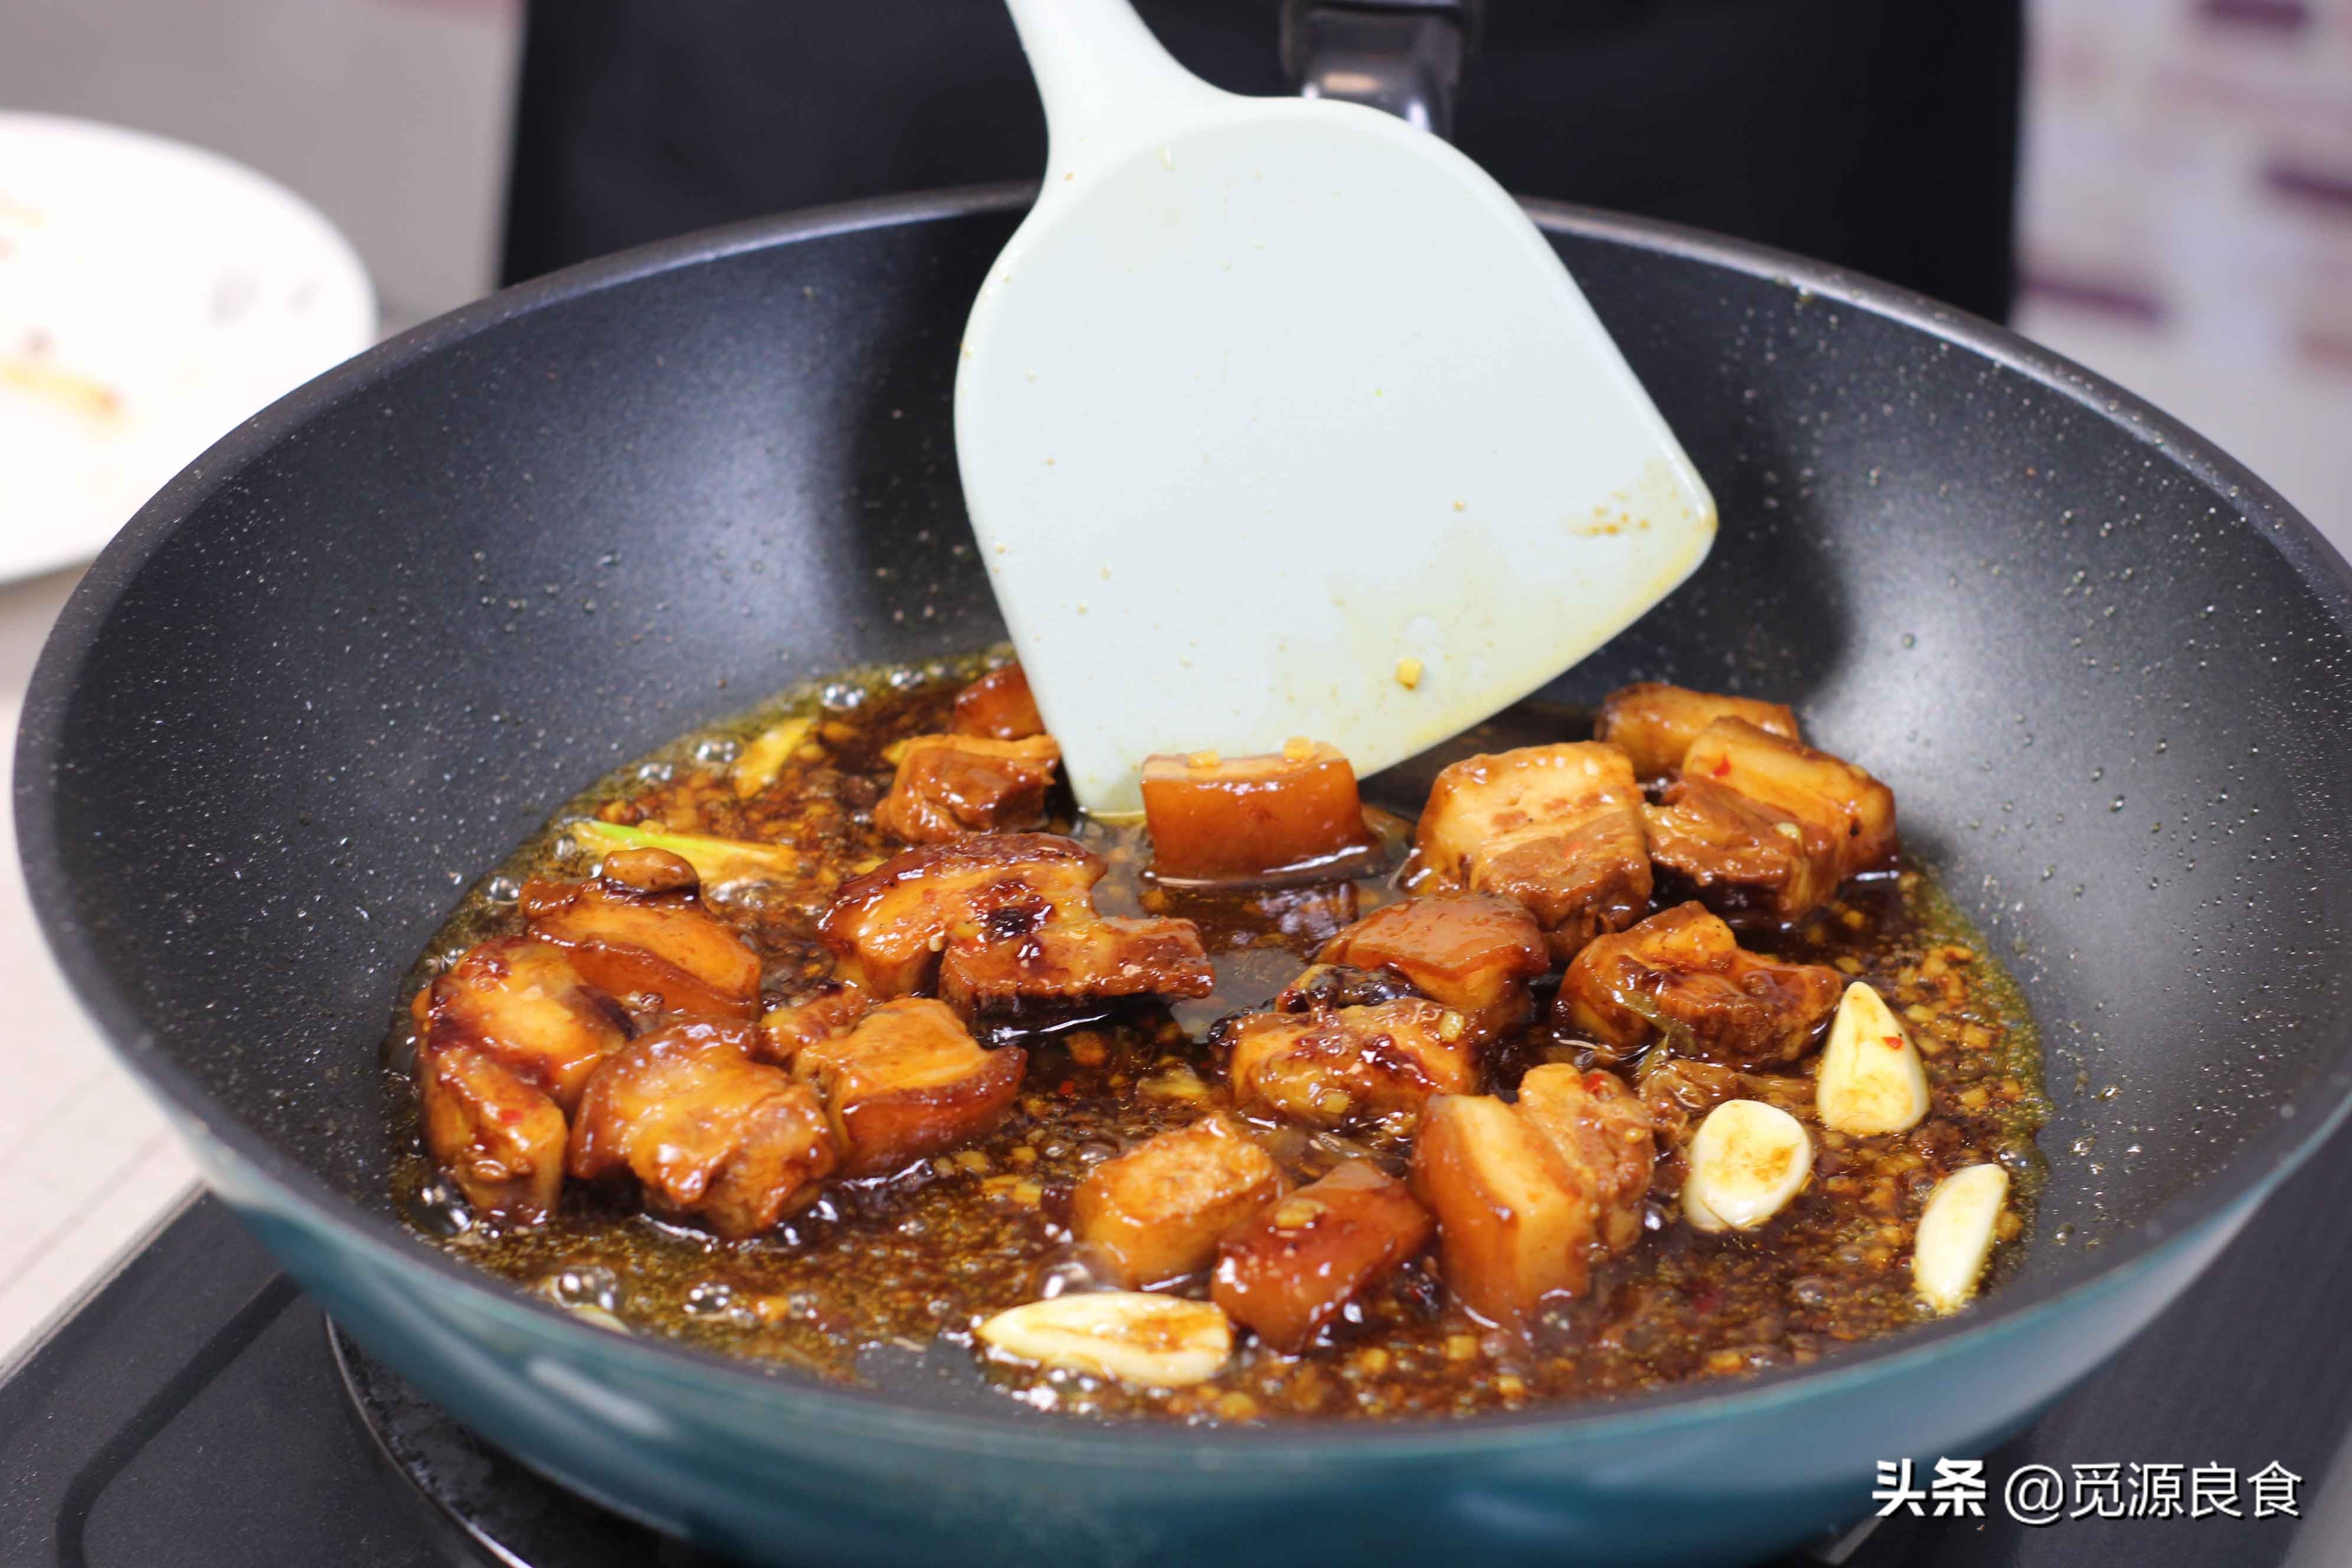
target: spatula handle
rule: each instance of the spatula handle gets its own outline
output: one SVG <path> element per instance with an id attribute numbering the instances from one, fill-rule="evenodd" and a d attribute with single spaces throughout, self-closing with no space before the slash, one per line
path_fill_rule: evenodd
<path id="1" fill-rule="evenodd" d="M 1049 175 L 1063 174 L 1129 139 L 1124 132 L 1145 134 L 1180 110 L 1183 100 L 1217 91 L 1174 61 L 1126 0 L 1006 0 L 1045 104 L 1051 146 Z"/>

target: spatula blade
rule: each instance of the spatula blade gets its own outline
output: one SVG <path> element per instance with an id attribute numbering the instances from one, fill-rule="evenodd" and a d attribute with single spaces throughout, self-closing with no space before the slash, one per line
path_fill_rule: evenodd
<path id="1" fill-rule="evenodd" d="M 1505 193 L 1454 148 L 1373 111 L 1339 103 L 1230 99 L 1199 125 L 1050 174 L 1039 204 L 1001 258 L 972 311 L 956 388 L 958 454 L 974 528 L 1013 637 L 1082 804 L 1096 813 L 1135 810 L 1140 761 L 1154 751 L 1270 751 L 1297 734 L 1334 742 L 1368 773 L 1457 732 L 1559 675 L 1653 605 L 1697 567 L 1714 537 L 1715 508 L 1706 487 L 1547 242 Z"/>

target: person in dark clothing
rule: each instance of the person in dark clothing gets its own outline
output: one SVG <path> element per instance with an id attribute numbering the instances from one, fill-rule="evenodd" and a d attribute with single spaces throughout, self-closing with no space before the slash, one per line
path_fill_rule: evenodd
<path id="1" fill-rule="evenodd" d="M 1817 257 L 1896 282 L 1999 321 L 2010 310 L 2023 0 L 1925 6 L 1862 0 L 1492 0 L 1460 89 L 1455 141 L 1511 191 L 1671 219 Z M 1044 119 L 1007 13 L 986 0 L 538 0 L 529 10 L 503 268 L 510 282 L 604 252 L 732 219 L 860 197 L 1039 175 L 1045 151 Z M 1220 87 L 1261 95 L 1287 90 L 1277 52 L 1277 0 L 1138 0 L 1138 10 L 1178 59 Z"/>

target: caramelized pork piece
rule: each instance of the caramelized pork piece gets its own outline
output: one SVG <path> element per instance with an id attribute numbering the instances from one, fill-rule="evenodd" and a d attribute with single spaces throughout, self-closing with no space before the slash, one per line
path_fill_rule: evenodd
<path id="1" fill-rule="evenodd" d="M 1750 1077 L 1736 1068 L 1716 1063 L 1682 1058 L 1660 1051 L 1645 1058 L 1637 1085 L 1660 1139 L 1677 1142 L 1686 1131 L 1716 1106 L 1734 1098 L 1758 1098 L 1750 1088 Z"/>
<path id="2" fill-rule="evenodd" d="M 1596 935 L 1629 925 L 1646 909 L 1653 883 L 1641 813 L 1642 798 L 1629 761 L 1612 747 L 1585 742 L 1527 748 L 1464 759 L 1439 773 L 1418 826 L 1416 851 L 1438 887 L 1500 895 L 1524 906 L 1545 931 L 1554 960 L 1565 962 Z"/>
<path id="3" fill-rule="evenodd" d="M 1565 1165 L 1577 1173 L 1596 1207 L 1595 1242 L 1612 1256 L 1628 1250 L 1642 1236 L 1642 1203 L 1650 1187 L 1656 1154 L 1656 1138 L 1649 1107 L 1621 1079 L 1603 1071 L 1580 1072 L 1568 1064 L 1547 1064 L 1531 1068 L 1522 1079 L 1517 1103 L 1519 1115 L 1547 1140 Z"/>
<path id="4" fill-rule="evenodd" d="M 655 848 L 608 854 L 599 878 L 577 883 L 532 877 L 522 889 L 521 908 L 530 935 L 563 950 L 581 978 L 639 1011 L 748 1019 L 757 1012 L 761 963 L 756 954 L 732 929 L 703 909 L 693 868 L 675 855 Z"/>
<path id="5" fill-rule="evenodd" d="M 461 1044 L 420 1049 L 416 1068 L 423 1135 L 427 1150 L 477 1212 L 523 1224 L 537 1224 L 552 1213 L 560 1194 L 567 1134 L 563 1112 L 548 1093 L 520 1077 L 487 1050 Z"/>
<path id="6" fill-rule="evenodd" d="M 625 843 L 605 854 L 600 861 L 598 875 L 605 882 L 646 895 L 673 894 L 692 895 L 698 893 L 700 875 L 689 858 L 649 842 Z"/>
<path id="7" fill-rule="evenodd" d="M 1020 1011 L 1034 1006 L 1056 1007 L 1152 994 L 1175 997 L 1202 997 L 1213 991 L 1214 974 L 1193 921 L 1171 918 L 1097 918 L 1039 921 L 1027 930 L 1006 910 L 979 923 L 978 932 L 952 937 L 939 971 L 940 994 L 950 1005 L 968 1016 Z"/>
<path id="8" fill-rule="evenodd" d="M 1639 682 L 1613 692 L 1602 701 L 1595 728 L 1595 740 L 1624 751 L 1641 779 L 1663 779 L 1676 773 L 1692 742 L 1715 720 L 1727 717 L 1739 718 L 1767 731 L 1794 742 L 1801 737 L 1796 718 L 1788 705 L 1754 699 L 1704 692 L 1662 682 Z"/>
<path id="9" fill-rule="evenodd" d="M 1569 966 L 1555 1005 L 1555 1020 L 1619 1057 L 1630 1056 L 1661 1038 L 1674 1055 L 1741 1067 L 1795 1060 L 1810 1047 L 1837 1005 L 1845 982 L 1833 968 L 1777 962 L 1741 950 L 1730 928 L 1695 900 L 1666 910 L 1626 931 L 1595 941 Z"/>
<path id="10" fill-rule="evenodd" d="M 1274 1010 L 1284 1014 L 1356 1007 L 1368 1007 L 1420 994 L 1406 978 L 1392 969 L 1370 970 L 1318 962 L 1303 972 L 1275 998 Z M 1230 1035 L 1230 1027 L 1222 1022 L 1212 1029 L 1213 1041 Z"/>
<path id="11" fill-rule="evenodd" d="M 872 1006 L 872 999 L 859 987 L 838 981 L 827 981 L 816 991 L 769 1010 L 759 1019 L 763 1040 L 756 1054 L 761 1059 L 789 1068 L 802 1049 L 845 1031 Z"/>
<path id="12" fill-rule="evenodd" d="M 1288 1354 L 1298 1354 L 1338 1317 L 1348 1303 L 1378 1284 L 1424 1247 L 1433 1230 L 1431 1217 L 1404 1185 L 1365 1161 L 1349 1161 L 1223 1235 L 1211 1286 L 1213 1298 L 1233 1320 L 1251 1329 L 1270 1347 Z"/>
<path id="13" fill-rule="evenodd" d="M 1483 1320 L 1505 1328 L 1523 1328 L 1547 1295 L 1580 1293 L 1587 1288 L 1596 1234 L 1597 1207 L 1547 1138 L 1513 1107 L 1494 1097 L 1453 1095 L 1430 1100 L 1416 1135 L 1410 1175 L 1412 1190 L 1436 1217 L 1442 1273 L 1454 1295 Z"/>
<path id="14" fill-rule="evenodd" d="M 818 1182 L 835 1169 L 839 1154 L 816 1092 L 782 1069 L 752 1059 L 760 1032 L 751 1025 L 698 1021 L 674 1025 L 610 1057 L 592 1074 L 577 1113 L 566 1168 L 576 1179 L 597 1180 L 626 1172 L 637 1178 L 648 1208 L 672 1217 L 695 1217 L 723 1238 L 759 1235 L 816 1195 Z"/>
<path id="15" fill-rule="evenodd" d="M 1690 744 L 1681 777 L 1645 816 L 1657 863 L 1694 887 L 1701 898 L 1727 914 L 1755 914 L 1785 923 L 1799 921 L 1826 900 L 1843 879 L 1889 863 L 1897 850 L 1892 791 L 1856 766 L 1733 717 L 1714 721 Z"/>
<path id="16" fill-rule="evenodd" d="M 1500 1327 L 1524 1327 L 1548 1295 L 1583 1293 L 1593 1259 L 1629 1249 L 1642 1234 L 1642 1205 L 1650 1184 L 1656 1143 L 1647 1108 L 1622 1082 L 1605 1073 L 1581 1073 L 1568 1065 L 1545 1065 L 1526 1074 L 1516 1106 L 1490 1097 L 1445 1096 L 1430 1100 L 1417 1134 L 1411 1174 L 1412 1190 L 1435 1213 L 1445 1281 L 1470 1310 Z"/>
<path id="17" fill-rule="evenodd" d="M 904 742 L 892 790 L 874 809 L 875 825 L 899 839 L 915 844 L 945 843 L 966 835 L 1030 828 L 1044 821 L 1045 797 L 1061 754 L 1054 740 L 1042 735 L 1012 742 L 962 735 L 918 736 Z"/>
<path id="18" fill-rule="evenodd" d="M 1477 1083 L 1476 1051 L 1463 1015 L 1415 995 L 1375 1005 L 1248 1015 L 1227 1025 L 1224 1037 L 1231 1044 L 1228 1074 L 1236 1104 L 1313 1127 L 1372 1126 L 1398 1134 L 1409 1130 L 1431 1095 L 1470 1093 Z"/>
<path id="19" fill-rule="evenodd" d="M 1895 810 L 1892 791 L 1856 765 L 1735 718 L 1717 721 L 1699 735 L 1685 756 L 1685 773 L 1712 780 L 1788 814 L 1806 830 L 1837 846 L 1840 879 L 1885 865 L 1896 854 Z"/>
<path id="20" fill-rule="evenodd" d="M 521 938 L 494 938 L 478 944 L 415 997 L 412 1007 L 421 1049 L 442 1050 L 463 1045 L 492 1057 L 522 1081 L 547 1093 L 567 1112 L 576 1105 L 588 1075 L 604 1057 L 627 1043 L 629 1016 L 611 996 L 586 984 L 562 949 Z"/>
<path id="21" fill-rule="evenodd" d="M 1023 668 L 1014 662 L 988 673 L 963 689 L 955 699 L 952 728 L 957 734 L 985 737 L 1002 741 L 1017 741 L 1045 734 L 1045 728 Z"/>
<path id="22" fill-rule="evenodd" d="M 1090 890 L 1106 870 L 1101 858 L 1066 837 L 1034 834 L 982 837 L 911 849 L 844 885 L 820 921 L 820 936 L 843 962 L 844 973 L 879 1000 L 929 988 L 951 933 L 972 935 L 992 921 L 1011 931 L 1029 931 L 1055 917 L 1093 919 Z"/>
<path id="23" fill-rule="evenodd" d="M 1223 758 L 1214 752 L 1149 757 L 1142 769 L 1141 792 L 1153 847 L 1152 874 L 1169 881 L 1192 883 L 1241 882 L 1328 870 L 1341 877 L 1377 850 L 1378 839 L 1367 826 L 1351 765 L 1335 747 L 1294 739 L 1280 753 Z"/>
<path id="24" fill-rule="evenodd" d="M 1464 1015 L 1472 1044 L 1483 1043 L 1526 1023 L 1529 1015 L 1528 982 L 1550 969 L 1550 958 L 1543 934 L 1525 908 L 1510 900 L 1487 894 L 1443 894 L 1407 900 L 1379 910 L 1339 932 L 1318 954 L 1318 963 L 1396 972 L 1423 994 Z"/>
<path id="25" fill-rule="evenodd" d="M 1119 1283 L 1133 1289 L 1168 1283 L 1197 1271 L 1211 1261 L 1221 1236 L 1281 1194 L 1285 1184 L 1275 1161 L 1239 1125 L 1220 1113 L 1184 1127 L 1159 1133 L 1126 1153 L 1099 1164 L 1079 1184 L 1073 1199 L 1073 1228 L 1078 1239 L 1095 1248 Z"/>
<path id="26" fill-rule="evenodd" d="M 1838 882 L 1835 857 L 1819 841 L 1809 843 L 1801 828 L 1787 816 L 1710 779 L 1684 777 L 1669 786 L 1658 805 L 1644 808 L 1653 855 L 1668 885 L 1683 884 L 1717 910 L 1736 918 L 1781 924 L 1801 919 L 1832 896 Z"/>
<path id="27" fill-rule="evenodd" d="M 950 1008 L 936 1001 L 901 997 L 872 1009 L 845 1032 L 803 1047 L 793 1064 L 793 1076 L 815 1088 L 830 1112 L 844 1154 L 839 1173 L 852 1178 L 887 1174 L 982 1136 L 999 1121 L 1019 1091 L 1027 1058 L 1019 1047 L 982 1049 Z"/>
<path id="28" fill-rule="evenodd" d="M 1107 919 L 1095 914 L 1089 890 L 1106 868 L 1100 858 L 1067 838 L 1041 835 L 981 837 L 909 851 L 845 885 L 819 924 L 822 937 L 844 961 L 844 971 L 872 994 L 885 998 L 938 986 L 951 1004 L 968 1014 L 1155 994 L 1186 996 L 1207 995 L 1214 979 L 1192 922 L 1171 919 Z"/>

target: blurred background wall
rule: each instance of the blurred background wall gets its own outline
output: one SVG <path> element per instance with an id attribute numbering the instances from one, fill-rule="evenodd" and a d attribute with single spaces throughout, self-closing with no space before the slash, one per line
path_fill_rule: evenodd
<path id="1" fill-rule="evenodd" d="M 169 135 L 212 148 L 267 173 L 319 206 L 352 240 L 373 277 L 385 331 L 398 331 L 486 292 L 494 277 L 521 0 L 0 0 L 0 108 L 80 115 Z"/>
<path id="2" fill-rule="evenodd" d="M 2137 390 L 2222 442 L 2352 548 L 2352 0 L 2032 0 L 2025 152 L 2021 184 L 2021 330 Z M 0 106 L 89 115 L 182 136 L 252 163 L 314 200 L 352 237 L 375 275 L 388 329 L 403 328 L 488 289 L 496 258 L 520 0 L 0 0 Z"/>
<path id="3" fill-rule="evenodd" d="M 2032 0 L 2026 140 L 2020 195 L 2021 283 L 2017 327 L 2130 388 L 2217 440 L 2302 507 L 2340 547 L 2352 552 L 2352 0 Z"/>

